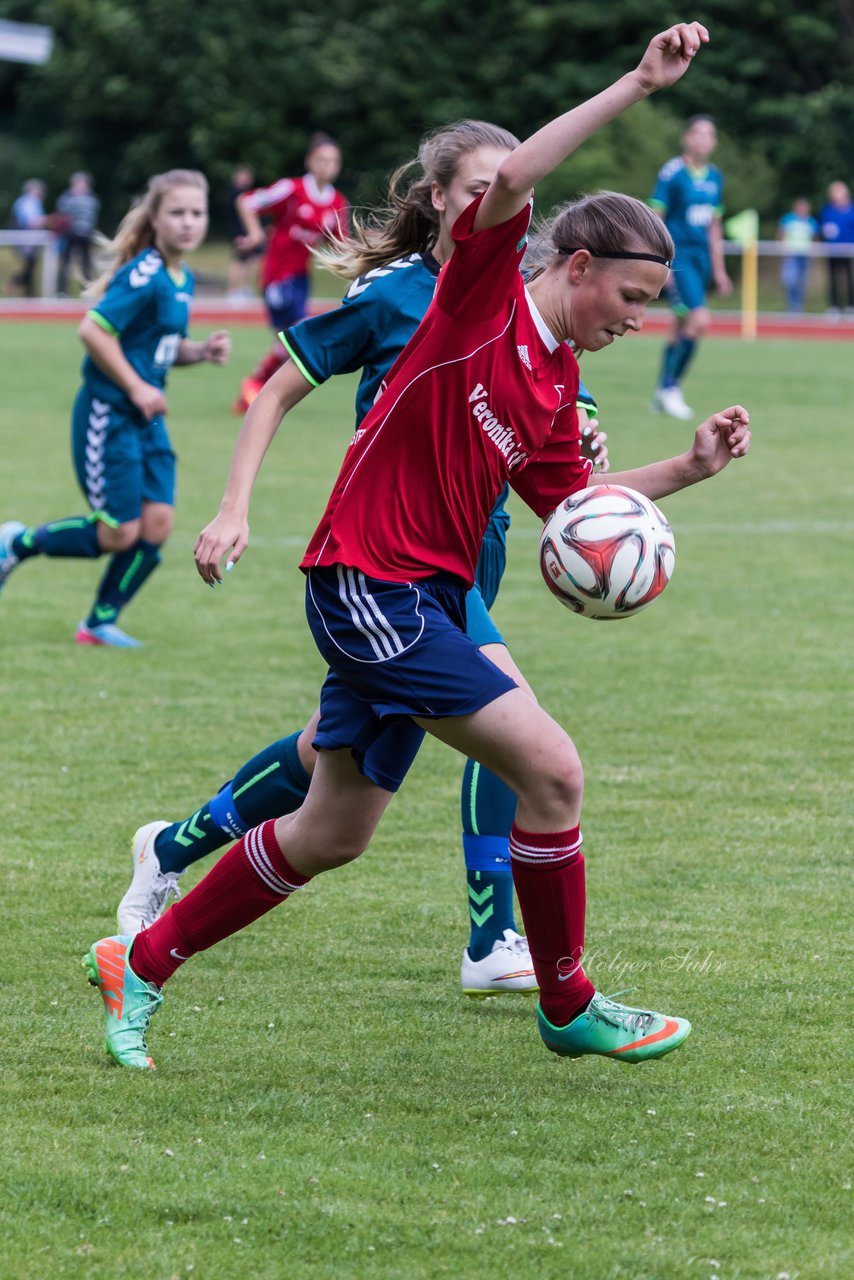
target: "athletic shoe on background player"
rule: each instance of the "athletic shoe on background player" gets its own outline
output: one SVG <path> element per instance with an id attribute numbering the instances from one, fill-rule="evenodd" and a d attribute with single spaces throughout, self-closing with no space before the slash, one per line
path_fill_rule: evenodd
<path id="1" fill-rule="evenodd" d="M 12 542 L 18 535 L 25 530 L 26 526 L 19 521 L 9 521 L 0 525 L 0 591 L 19 562 L 18 557 L 12 552 Z"/>
<path id="2" fill-rule="evenodd" d="M 126 959 L 131 940 L 128 936 L 111 936 L 93 944 L 83 962 L 88 981 L 99 989 L 105 1008 L 105 1050 L 123 1066 L 141 1069 L 155 1069 L 147 1048 L 146 1034 L 151 1018 L 162 1003 L 160 988 L 137 978 Z"/>
<path id="3" fill-rule="evenodd" d="M 238 397 L 233 406 L 233 412 L 240 415 L 245 414 L 264 384 L 256 378 L 249 376 L 242 380 Z"/>
<path id="4" fill-rule="evenodd" d="M 547 1048 L 560 1055 L 574 1058 L 590 1054 L 609 1056 L 626 1063 L 636 1063 L 662 1056 L 678 1047 L 690 1033 L 691 1025 L 687 1020 L 622 1005 L 596 992 L 587 1009 L 564 1028 L 556 1028 L 548 1021 L 538 1005 L 538 1023 L 540 1034 Z"/>
<path id="5" fill-rule="evenodd" d="M 75 634 L 75 642 L 83 645 L 133 648 L 142 647 L 142 642 L 136 639 L 125 632 L 114 623 L 103 623 L 90 627 L 81 621 Z"/>
<path id="6" fill-rule="evenodd" d="M 653 409 L 680 420 L 688 420 L 695 416 L 693 409 L 689 407 L 685 401 L 681 388 L 677 386 L 658 388 L 654 394 L 652 405 Z"/>
<path id="7" fill-rule="evenodd" d="M 463 953 L 461 972 L 461 983 L 464 993 L 474 998 L 481 998 L 504 993 L 537 994 L 538 986 L 526 938 L 509 928 L 504 930 L 503 937 L 495 942 L 491 952 L 478 961 L 471 960 L 467 947 Z"/>
<path id="8" fill-rule="evenodd" d="M 180 898 L 178 879 L 182 872 L 163 873 L 155 849 L 156 836 L 171 824 L 164 821 L 155 821 L 138 828 L 132 840 L 132 858 L 133 874 L 131 884 L 120 902 L 117 912 L 118 925 L 122 934 L 132 935 L 154 923 L 163 913 L 170 897 Z"/>

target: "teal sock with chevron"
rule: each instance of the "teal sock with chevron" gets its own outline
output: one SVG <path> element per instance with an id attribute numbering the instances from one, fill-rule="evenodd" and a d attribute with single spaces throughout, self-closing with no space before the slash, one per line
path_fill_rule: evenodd
<path id="1" fill-rule="evenodd" d="M 87 627 L 94 627 L 106 623 L 114 623 L 120 612 L 138 591 L 160 562 L 160 546 L 141 539 L 129 548 L 112 556 L 99 587 L 96 599 L 86 622 Z"/>
<path id="2" fill-rule="evenodd" d="M 513 880 L 508 861 L 506 869 L 494 866 L 489 870 L 482 871 L 467 869 L 466 874 L 470 923 L 469 955 L 473 961 L 481 960 L 492 951 L 494 943 L 502 938 L 506 929 L 515 930 L 513 906 Z"/>
<path id="3" fill-rule="evenodd" d="M 461 810 L 470 925 L 469 956 L 476 962 L 490 953 L 495 942 L 504 938 L 505 929 L 515 930 L 512 871 L 509 856 L 509 836 L 515 814 L 516 796 L 496 775 L 470 759 L 464 769 L 461 799 Z"/>
<path id="4" fill-rule="evenodd" d="M 102 553 L 98 539 L 97 520 L 90 516 L 72 517 L 25 529 L 12 540 L 11 550 L 20 561 L 38 555 L 65 558 L 98 558 Z"/>
<path id="5" fill-rule="evenodd" d="M 310 777 L 300 761 L 297 745 L 301 730 L 264 748 L 239 769 L 231 781 L 189 818 L 172 824 L 156 836 L 155 849 L 162 873 L 177 872 L 264 822 L 295 810 L 301 805 L 308 791 Z"/>

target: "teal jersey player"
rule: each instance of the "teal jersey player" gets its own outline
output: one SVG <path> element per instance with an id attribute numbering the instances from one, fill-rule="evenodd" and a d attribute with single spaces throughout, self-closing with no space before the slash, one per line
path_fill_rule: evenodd
<path id="1" fill-rule="evenodd" d="M 661 213 L 675 243 L 678 263 L 680 249 L 698 250 L 709 255 L 708 231 L 713 221 L 723 214 L 723 175 L 716 166 L 709 164 L 696 169 L 689 166 L 681 156 L 669 161 L 660 169 L 650 205 Z"/>
<path id="2" fill-rule="evenodd" d="M 176 170 L 152 178 L 145 198 L 124 218 L 113 244 L 117 268 L 93 287 L 100 296 L 80 325 L 79 335 L 87 352 L 82 366 L 83 381 L 72 410 L 72 451 L 78 480 L 91 512 L 28 527 L 15 520 L 0 526 L 0 587 L 21 562 L 39 555 L 61 558 L 96 558 L 108 553 L 110 559 L 88 616 L 78 625 L 75 641 L 87 645 L 135 648 L 141 643 L 117 626 L 119 614 L 147 580 L 160 561 L 160 551 L 172 528 L 175 488 L 175 458 L 165 421 L 165 383 L 172 364 L 224 363 L 231 343 L 223 330 L 201 343 L 186 338 L 194 281 L 181 260 L 201 242 L 207 229 L 207 182 L 196 171 Z"/>
<path id="3" fill-rule="evenodd" d="M 164 388 L 169 370 L 177 358 L 180 343 L 187 335 L 195 279 L 187 268 L 170 269 L 155 247 L 141 252 L 117 271 L 104 296 L 87 314 L 103 330 L 119 339 L 124 356 L 140 378 L 148 384 Z M 139 414 L 126 393 L 87 352 L 81 370 L 84 382 L 93 396 L 117 406 L 132 416 Z"/>
<path id="4" fill-rule="evenodd" d="M 684 131 L 682 155 L 668 161 L 661 168 L 649 203 L 665 222 L 675 244 L 675 256 L 665 292 L 673 312 L 672 334 L 664 353 L 659 382 L 653 397 L 653 409 L 686 421 L 695 415 L 683 396 L 681 382 L 695 354 L 698 342 L 708 327 L 710 317 L 705 296 L 712 285 L 723 295 L 729 294 L 732 286 L 724 266 L 722 224 L 724 183 L 722 172 L 709 160 L 717 144 L 716 126 L 708 115 L 692 117 Z"/>
<path id="5" fill-rule="evenodd" d="M 419 237 L 413 245 L 411 226 L 391 244 L 386 261 L 366 254 L 345 265 L 352 282 L 340 306 L 284 329 L 279 336 L 289 360 L 272 378 L 247 417 L 244 431 L 248 431 L 259 409 L 276 402 L 284 411 L 335 374 L 361 371 L 354 408 L 357 428 L 377 398 L 388 371 L 415 332 L 432 301 L 441 267 L 453 249 L 449 228 L 457 212 L 489 183 L 502 155 L 517 144 L 511 134 L 479 122 L 463 122 L 428 139 L 421 151 L 426 173 L 435 178 L 437 204 L 431 204 L 431 180 L 415 182 L 416 195 L 402 197 L 410 205 L 418 200 Z M 186 866 L 268 818 L 297 809 L 306 794 L 314 761 L 312 723 L 256 753 L 209 802 L 180 822 L 149 822 L 134 837 L 134 879 L 118 910 L 123 933 L 153 922 L 163 910 L 178 876 Z M 464 771 L 461 806 L 471 936 L 463 957 L 462 984 L 466 992 L 481 995 L 534 990 L 535 983 L 527 950 L 515 927 L 507 844 L 516 798 L 491 771 L 469 762 Z M 490 613 L 504 571 L 508 520 L 505 490 L 494 506 L 477 568 L 476 584 L 466 597 L 467 632 L 487 656 L 517 671 Z M 449 146 L 454 158 L 450 173 L 436 173 L 434 155 Z M 596 408 L 586 391 L 578 399 L 589 411 Z"/>

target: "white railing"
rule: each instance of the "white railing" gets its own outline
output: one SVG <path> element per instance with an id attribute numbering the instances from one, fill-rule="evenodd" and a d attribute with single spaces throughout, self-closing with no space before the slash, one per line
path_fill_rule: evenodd
<path id="1" fill-rule="evenodd" d="M 809 243 L 803 246 L 790 244 L 777 240 L 759 240 L 754 243 L 760 257 L 765 256 L 808 256 L 814 258 L 846 257 L 854 260 L 854 243 L 836 244 L 820 241 Z M 739 241 L 725 240 L 723 246 L 725 254 L 742 255 L 746 246 Z"/>
<path id="2" fill-rule="evenodd" d="M 33 247 L 42 250 L 42 294 L 47 297 L 55 297 L 57 290 L 59 255 L 59 240 L 54 232 L 37 230 L 14 230 L 0 229 L 0 246 L 21 247 Z"/>

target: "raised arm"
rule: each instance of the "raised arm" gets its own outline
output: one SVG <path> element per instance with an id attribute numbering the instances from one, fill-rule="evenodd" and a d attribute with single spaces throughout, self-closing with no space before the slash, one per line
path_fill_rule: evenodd
<path id="1" fill-rule="evenodd" d="M 228 554 L 229 566 L 238 561 L 249 542 L 248 512 L 251 495 L 257 475 L 266 452 L 286 414 L 312 390 L 312 384 L 301 374 L 292 361 L 288 360 L 263 387 L 247 412 L 236 441 L 224 494 L 218 514 L 202 531 L 197 540 L 194 553 L 199 574 L 211 587 L 222 580 L 220 561 Z"/>
<path id="2" fill-rule="evenodd" d="M 678 81 L 684 74 L 701 45 L 709 41 L 707 29 L 697 22 L 677 24 L 654 37 L 637 67 L 599 94 L 552 121 L 526 140 L 503 161 L 478 210 L 474 226 L 476 231 L 505 222 L 521 210 L 530 198 L 532 189 L 593 134 L 636 102 Z"/>

